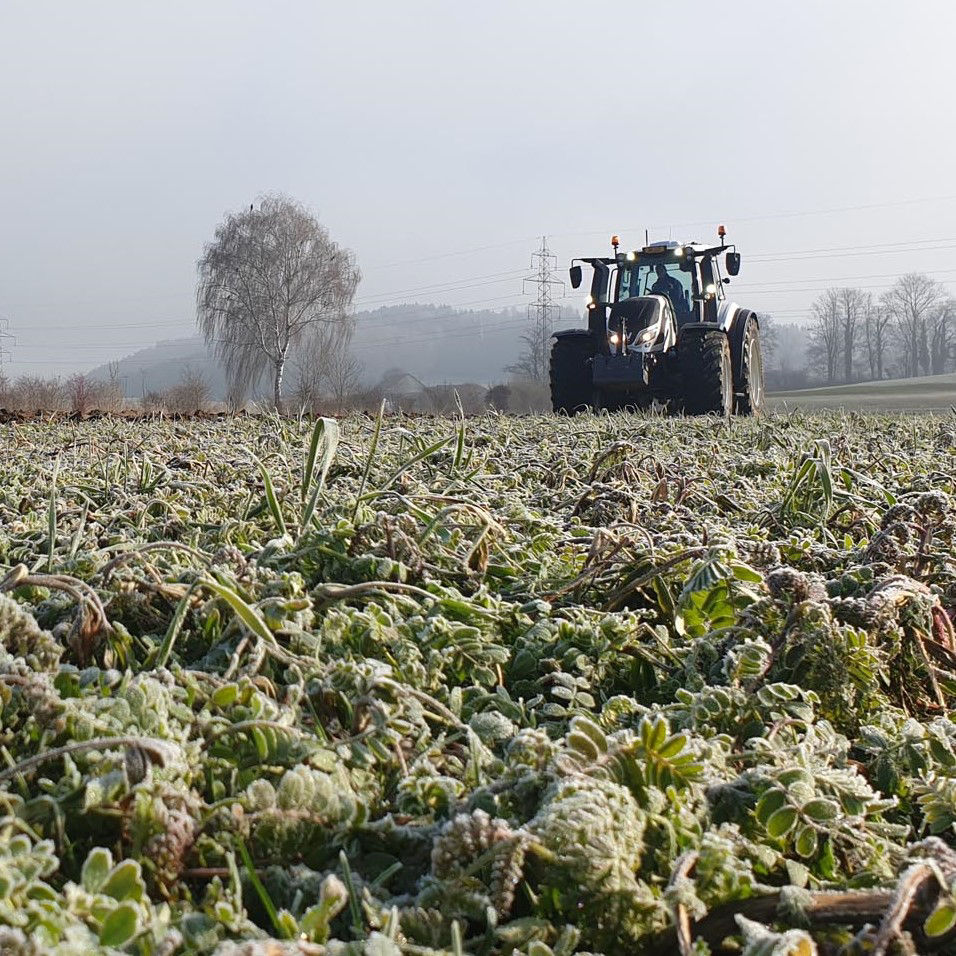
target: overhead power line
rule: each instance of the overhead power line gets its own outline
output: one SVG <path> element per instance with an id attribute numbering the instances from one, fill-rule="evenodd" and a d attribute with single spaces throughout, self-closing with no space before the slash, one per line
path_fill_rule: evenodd
<path id="1" fill-rule="evenodd" d="M 735 283 L 734 288 L 751 290 L 755 288 L 776 285 L 787 285 L 796 282 L 824 282 L 831 283 L 870 279 L 878 279 L 899 278 L 909 273 L 898 272 L 900 273 L 884 273 L 850 276 L 823 276 L 809 277 L 804 279 L 766 280 L 761 282 L 747 283 Z M 956 269 L 944 269 L 940 270 L 919 270 L 922 275 L 943 275 L 956 273 Z"/>

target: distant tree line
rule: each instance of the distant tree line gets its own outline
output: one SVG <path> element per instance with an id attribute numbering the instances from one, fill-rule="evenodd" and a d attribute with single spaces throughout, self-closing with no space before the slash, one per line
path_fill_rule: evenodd
<path id="1" fill-rule="evenodd" d="M 812 376 L 829 384 L 942 374 L 956 369 L 956 302 L 938 282 L 921 273 L 909 273 L 900 277 L 893 286 L 877 298 L 861 288 L 844 287 L 827 289 L 812 303 L 808 337 L 808 369 Z"/>

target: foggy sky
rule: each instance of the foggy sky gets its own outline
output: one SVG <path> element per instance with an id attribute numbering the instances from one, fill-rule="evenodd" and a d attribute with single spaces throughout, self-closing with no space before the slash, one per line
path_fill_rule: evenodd
<path id="1" fill-rule="evenodd" d="M 944 0 L 911 3 L 832 0 L 588 4 L 551 0 L 297 2 L 85 0 L 81 3 L 0 0 L 0 312 L 18 338 L 6 374 L 70 373 L 195 329 L 195 262 L 225 212 L 245 207 L 264 191 L 284 192 L 312 206 L 337 240 L 355 250 L 364 274 L 356 307 L 417 300 L 501 307 L 526 302 L 519 276 L 542 234 L 547 234 L 563 270 L 572 254 L 603 254 L 613 231 L 630 247 L 642 244 L 645 227 L 657 238 L 709 238 L 722 221 L 744 255 L 734 300 L 796 320 L 826 284 L 868 286 L 876 295 L 902 271 L 924 270 L 956 291 L 950 252 L 956 245 L 956 183 L 952 183 L 955 5 Z M 359 348 L 373 348 L 375 332 L 362 328 Z M 580 312 L 580 296 L 565 299 L 570 315 Z"/>

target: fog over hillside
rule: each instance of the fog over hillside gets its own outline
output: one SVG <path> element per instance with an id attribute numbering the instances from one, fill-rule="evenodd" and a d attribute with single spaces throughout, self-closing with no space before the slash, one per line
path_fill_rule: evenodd
<path id="1" fill-rule="evenodd" d="M 357 314 L 352 350 L 362 364 L 362 381 L 369 384 L 379 381 L 386 371 L 399 367 L 428 384 L 472 381 L 487 385 L 507 379 L 506 367 L 513 362 L 521 348 L 520 337 L 528 322 L 523 309 L 464 311 L 441 305 L 410 304 L 385 307 Z M 226 386 L 224 372 L 199 335 L 168 340 L 130 354 L 118 361 L 118 374 L 127 396 L 137 397 L 148 391 L 161 391 L 178 381 L 186 368 L 201 370 L 215 399 L 223 398 Z M 109 366 L 104 364 L 90 370 L 91 377 L 102 379 L 109 377 Z M 579 325 L 583 320 L 569 313 L 560 320 L 559 327 Z M 290 379 L 295 379 L 297 358 L 290 360 Z"/>

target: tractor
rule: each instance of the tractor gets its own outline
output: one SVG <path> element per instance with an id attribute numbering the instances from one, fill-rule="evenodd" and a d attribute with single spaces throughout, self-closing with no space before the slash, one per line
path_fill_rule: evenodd
<path id="1" fill-rule="evenodd" d="M 734 245 L 726 245 L 726 230 L 718 227 L 719 245 L 670 241 L 647 243 L 639 250 L 621 253 L 618 236 L 612 237 L 613 256 L 573 259 L 569 272 L 572 288 L 582 286 L 582 262 L 592 268 L 591 288 L 587 300 L 588 329 L 569 329 L 555 333 L 550 360 L 550 386 L 553 411 L 567 413 L 649 407 L 656 403 L 685 414 L 754 415 L 762 410 L 764 391 L 759 314 L 730 301 L 724 287 L 739 273 L 741 258 Z"/>

